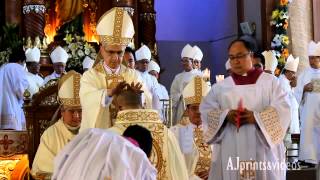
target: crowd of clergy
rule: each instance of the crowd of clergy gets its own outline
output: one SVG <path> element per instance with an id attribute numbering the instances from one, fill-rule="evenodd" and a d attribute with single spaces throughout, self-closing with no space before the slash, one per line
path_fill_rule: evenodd
<path id="1" fill-rule="evenodd" d="M 99 56 L 94 61 L 87 56 L 83 62 L 84 73 L 80 74 L 74 71 L 65 72 L 68 55 L 62 47 L 58 46 L 50 54 L 53 65 L 54 72 L 44 78 L 39 73 L 40 50 L 35 47 L 11 55 L 10 62 L 0 67 L 0 129 L 26 130 L 26 124 L 23 109 L 23 95 L 26 90 L 32 95 L 36 94 L 41 86 L 53 79 L 58 79 L 58 100 L 61 105 L 56 123 L 46 129 L 42 135 L 38 149 L 33 162 L 31 173 L 34 178 L 43 179 L 70 179 L 147 180 L 151 179 L 168 180 L 206 179 L 217 180 L 257 179 L 262 180 L 285 180 L 287 168 L 270 166 L 270 163 L 285 163 L 285 144 L 291 142 L 290 134 L 301 134 L 299 162 L 309 166 L 318 165 L 320 157 L 320 43 L 310 42 L 308 49 L 309 61 L 310 66 L 297 75 L 299 57 L 294 58 L 291 54 L 287 59 L 285 66 L 279 76 L 275 76 L 278 60 L 271 51 L 254 52 L 254 47 L 246 40 L 236 39 L 228 46 L 228 59 L 225 66 L 228 73 L 226 78 L 218 76 L 214 85 L 204 78 L 201 69 L 203 53 L 198 46 L 185 45 L 181 52 L 181 64 L 183 71 L 175 76 L 169 92 L 159 81 L 160 67 L 152 57 L 150 49 L 145 44 L 135 51 L 128 46 L 134 36 L 134 28 L 130 16 L 121 8 L 114 8 L 104 14 L 97 24 L 96 30 L 100 38 Z M 172 126 L 168 127 L 166 116 L 163 107 L 163 100 L 172 99 Z M 254 164 L 263 162 L 265 168 L 250 166 L 239 168 L 239 163 L 249 163 Z M 25 59 L 27 70 L 22 66 Z"/>

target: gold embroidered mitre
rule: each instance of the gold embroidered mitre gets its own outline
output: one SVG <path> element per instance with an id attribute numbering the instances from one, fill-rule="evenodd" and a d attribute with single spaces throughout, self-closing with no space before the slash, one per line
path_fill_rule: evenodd
<path id="1" fill-rule="evenodd" d="M 73 71 L 69 71 L 67 74 L 63 75 L 59 81 L 58 92 L 58 99 L 61 104 L 65 106 L 72 107 L 80 107 L 80 99 L 79 95 L 80 85 L 81 74 L 78 73 L 72 70 Z"/>
<path id="2" fill-rule="evenodd" d="M 203 97 L 206 96 L 210 89 L 209 85 L 204 81 L 202 77 L 198 76 L 196 76 L 187 84 L 183 91 L 183 96 L 185 105 L 194 104 L 200 104 Z"/>
<path id="3" fill-rule="evenodd" d="M 100 42 L 103 45 L 107 44 L 108 45 L 123 45 L 127 46 L 132 40 L 134 33 L 134 26 L 130 16 L 129 15 L 122 7 L 115 7 L 113 8 L 102 15 L 97 24 L 96 30 L 98 35 L 99 35 Z"/>

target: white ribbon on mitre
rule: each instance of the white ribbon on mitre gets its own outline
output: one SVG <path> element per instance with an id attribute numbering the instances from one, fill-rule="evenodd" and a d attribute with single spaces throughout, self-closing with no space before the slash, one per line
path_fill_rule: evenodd
<path id="1" fill-rule="evenodd" d="M 295 58 L 290 54 L 288 58 L 287 59 L 284 69 L 295 72 L 297 72 L 298 67 L 299 63 L 299 57 Z"/>
<path id="2" fill-rule="evenodd" d="M 262 53 L 263 57 L 264 55 L 265 61 L 265 70 L 268 70 L 272 72 L 273 74 L 276 69 L 278 64 L 278 61 L 276 57 L 273 53 L 272 51 L 265 51 L 263 52 Z"/>

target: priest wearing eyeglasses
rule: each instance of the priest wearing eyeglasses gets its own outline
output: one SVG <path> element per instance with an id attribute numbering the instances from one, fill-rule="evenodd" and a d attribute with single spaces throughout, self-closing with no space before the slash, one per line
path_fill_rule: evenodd
<path id="1" fill-rule="evenodd" d="M 200 105 L 201 118 L 203 122 L 205 139 L 209 144 L 213 144 L 213 154 L 209 177 L 210 180 L 220 179 L 219 180 L 255 179 L 264 180 L 284 180 L 286 171 L 285 156 L 285 149 L 283 141 L 287 129 L 290 123 L 290 111 L 288 95 L 282 89 L 277 78 L 270 74 L 263 72 L 261 68 L 253 68 L 252 62 L 253 54 L 252 46 L 246 40 L 235 40 L 229 46 L 228 50 L 232 74 L 224 80 L 214 85 Z M 276 167 L 270 166 L 275 163 Z"/>

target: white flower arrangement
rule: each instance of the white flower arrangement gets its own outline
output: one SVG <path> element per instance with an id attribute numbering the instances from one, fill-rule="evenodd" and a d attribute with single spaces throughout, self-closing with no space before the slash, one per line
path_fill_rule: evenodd
<path id="1" fill-rule="evenodd" d="M 9 62 L 9 57 L 12 52 L 10 48 L 5 49 L 7 50 L 1 51 L 0 52 L 0 65 L 1 67 L 4 63 L 5 64 Z"/>
<path id="2" fill-rule="evenodd" d="M 95 49 L 91 44 L 86 41 L 85 41 L 84 37 L 76 36 L 72 36 L 71 34 L 67 34 L 64 40 L 66 42 L 66 46 L 64 46 L 64 48 L 68 54 L 69 56 L 69 58 L 67 64 L 67 68 L 72 69 L 82 69 L 82 63 L 85 57 L 88 56 L 92 59 L 96 59 L 97 54 Z"/>

